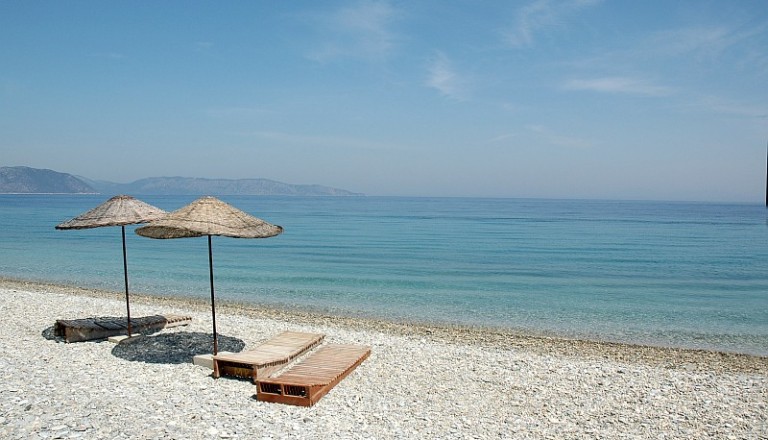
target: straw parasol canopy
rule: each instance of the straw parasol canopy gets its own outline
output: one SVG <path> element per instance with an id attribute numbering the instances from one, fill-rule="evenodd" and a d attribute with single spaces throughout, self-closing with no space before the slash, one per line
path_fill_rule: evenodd
<path id="1" fill-rule="evenodd" d="M 214 197 L 203 197 L 167 215 L 140 228 L 136 232 L 140 235 L 151 238 L 163 239 L 210 236 L 225 236 L 237 238 L 266 238 L 278 235 L 284 231 L 282 227 L 271 224 L 261 219 L 257 218 Z"/>
<path id="2" fill-rule="evenodd" d="M 144 223 L 160 218 L 167 213 L 163 210 L 128 195 L 117 195 L 98 206 L 72 219 L 58 225 L 54 228 L 62 230 L 69 229 L 83 229 L 110 226 L 121 226 Z"/>
<path id="3" fill-rule="evenodd" d="M 126 247 L 125 240 L 125 225 L 138 224 L 158 219 L 165 215 L 165 211 L 128 195 L 117 195 L 98 206 L 72 219 L 55 226 L 58 230 L 77 229 L 84 229 L 111 226 L 121 226 L 122 232 L 123 260 L 127 316 L 128 336 L 131 337 L 132 327 L 130 313 Z"/>
<path id="4" fill-rule="evenodd" d="M 158 220 L 153 221 L 145 226 L 136 229 L 136 233 L 142 236 L 158 239 L 183 238 L 208 236 L 210 286 L 213 329 L 213 354 L 218 354 L 218 341 L 216 328 L 214 283 L 212 249 L 211 236 L 224 236 L 236 238 L 266 238 L 278 235 L 283 232 L 283 228 L 266 222 L 213 197 L 202 197 L 183 207 L 170 213 Z"/>

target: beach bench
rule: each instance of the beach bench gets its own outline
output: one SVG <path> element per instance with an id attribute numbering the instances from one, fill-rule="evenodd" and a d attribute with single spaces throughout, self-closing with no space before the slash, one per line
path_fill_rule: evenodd
<path id="1" fill-rule="evenodd" d="M 320 334 L 286 331 L 263 343 L 251 350 L 247 350 L 239 353 L 221 353 L 213 357 L 213 378 L 225 376 L 250 379 L 255 383 L 258 378 L 265 377 L 272 373 L 297 357 L 318 345 L 326 335 Z"/>
<path id="2" fill-rule="evenodd" d="M 127 334 L 127 317 L 93 317 L 73 320 L 56 320 L 54 327 L 54 335 L 63 337 L 66 342 L 78 342 L 99 339 L 103 339 L 113 336 Z M 132 333 L 149 333 L 172 327 L 187 325 L 191 322 L 192 318 L 188 316 L 170 314 L 168 315 L 153 315 L 131 319 Z"/>
<path id="3" fill-rule="evenodd" d="M 320 348 L 285 371 L 271 378 L 257 379 L 257 400 L 303 406 L 312 406 L 318 401 L 368 357 L 371 351 L 369 346 L 328 344 Z"/>

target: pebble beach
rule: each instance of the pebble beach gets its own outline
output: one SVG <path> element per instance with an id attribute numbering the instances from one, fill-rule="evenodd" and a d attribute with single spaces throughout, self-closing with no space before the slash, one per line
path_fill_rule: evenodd
<path id="1" fill-rule="evenodd" d="M 326 333 L 326 342 L 369 345 L 372 355 L 313 407 L 307 408 L 255 401 L 255 386 L 248 381 L 212 378 L 210 369 L 192 364 L 191 357 L 207 350 L 211 328 L 210 305 L 202 301 L 139 294 L 131 297 L 131 316 L 173 313 L 192 316 L 192 323 L 115 344 L 107 341 L 65 343 L 51 335 L 55 320 L 124 314 L 125 302 L 119 293 L 0 278 L 0 376 L 0 439 L 82 438 L 87 439 L 288 439 L 346 438 L 535 439 L 586 438 L 617 439 L 768 439 L 768 358 L 749 355 L 583 341 L 474 328 L 428 326 L 270 309 L 225 302 L 217 303 L 217 326 L 224 349 L 247 349 L 285 330 Z"/>

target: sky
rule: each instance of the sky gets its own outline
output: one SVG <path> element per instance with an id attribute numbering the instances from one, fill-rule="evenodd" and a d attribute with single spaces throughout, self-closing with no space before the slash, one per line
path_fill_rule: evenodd
<path id="1" fill-rule="evenodd" d="M 128 182 L 147 177 L 264 178 L 297 184 L 321 184 L 375 196 L 517 197 L 763 202 L 765 193 L 768 128 L 768 1 L 571 0 L 247 1 L 26 1 L 0 1 L 0 165 L 46 168 L 100 180 Z"/>

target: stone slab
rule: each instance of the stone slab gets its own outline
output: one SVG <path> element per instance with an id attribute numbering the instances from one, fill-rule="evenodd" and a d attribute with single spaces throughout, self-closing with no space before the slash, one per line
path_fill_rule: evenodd
<path id="1" fill-rule="evenodd" d="M 201 355 L 194 356 L 193 361 L 193 365 L 201 366 L 213 370 L 213 354 L 203 354 Z M 219 354 L 233 354 L 230 352 L 219 352 Z"/>

